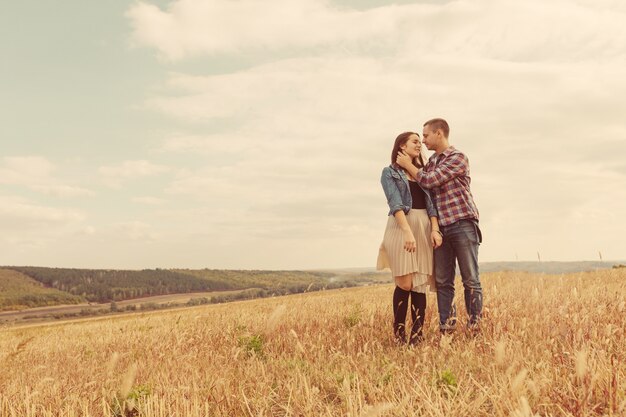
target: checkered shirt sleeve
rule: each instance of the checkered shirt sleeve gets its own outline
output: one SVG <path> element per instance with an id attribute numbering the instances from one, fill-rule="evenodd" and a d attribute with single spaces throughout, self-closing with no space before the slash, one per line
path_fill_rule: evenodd
<path id="1" fill-rule="evenodd" d="M 433 155 L 424 169 L 418 173 L 417 180 L 422 186 L 431 190 L 435 204 L 439 214 L 439 222 L 443 227 L 462 219 L 479 219 L 479 214 L 470 190 L 470 180 L 469 159 L 461 152 L 453 148 L 438 155 Z"/>

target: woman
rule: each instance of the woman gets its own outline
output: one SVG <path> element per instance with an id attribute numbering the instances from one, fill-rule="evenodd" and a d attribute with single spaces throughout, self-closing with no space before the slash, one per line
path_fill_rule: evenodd
<path id="1" fill-rule="evenodd" d="M 406 343 L 405 324 L 409 300 L 411 297 L 411 309 L 412 325 L 409 344 L 417 344 L 421 339 L 426 307 L 426 290 L 436 291 L 433 276 L 433 249 L 441 245 L 442 238 L 437 219 L 437 213 L 428 190 L 424 189 L 400 167 L 395 163 L 398 153 L 403 152 L 410 156 L 417 167 L 424 167 L 426 160 L 419 135 L 413 132 L 404 132 L 396 138 L 391 155 L 391 165 L 382 169 L 381 182 L 390 210 L 386 229 L 379 253 L 377 269 L 390 268 L 395 281 L 396 287 L 393 296 L 394 328 L 394 336 L 399 343 Z"/>

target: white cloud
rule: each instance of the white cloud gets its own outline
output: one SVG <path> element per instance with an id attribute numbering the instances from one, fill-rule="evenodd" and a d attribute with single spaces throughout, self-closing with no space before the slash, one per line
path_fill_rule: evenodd
<path id="1" fill-rule="evenodd" d="M 616 134 L 624 136 L 623 105 L 626 83 L 621 75 L 624 47 L 618 13 L 583 8 L 579 5 L 560 3 L 558 8 L 533 3 L 496 5 L 487 11 L 470 2 L 456 2 L 443 6 L 405 6 L 391 9 L 400 29 L 381 40 L 388 52 L 382 55 L 351 47 L 352 55 L 329 51 L 273 61 L 235 72 L 208 76 L 171 73 L 164 90 L 146 100 L 149 106 L 198 131 L 206 128 L 208 134 L 177 134 L 164 141 L 161 151 L 203 154 L 213 163 L 202 169 L 186 169 L 171 182 L 165 192 L 183 198 L 187 196 L 206 204 L 206 230 L 220 240 L 242 233 L 245 239 L 284 240 L 298 239 L 333 240 L 332 259 L 350 256 L 353 239 L 370 235 L 373 259 L 387 208 L 378 183 L 381 166 L 387 164 L 393 138 L 403 130 L 421 130 L 421 123 L 429 117 L 444 115 L 452 124 L 452 142 L 468 154 L 472 163 L 474 193 L 482 214 L 486 239 L 482 253 L 492 260 L 533 257 L 539 248 L 546 258 L 579 259 L 596 255 L 594 237 L 585 245 L 575 243 L 603 227 L 598 213 L 623 209 L 614 197 L 609 205 L 605 198 L 581 192 L 581 188 L 621 193 L 626 187 L 626 175 L 620 170 L 625 141 L 614 138 Z M 210 134 L 211 123 L 224 119 L 236 121 L 234 129 Z M 590 146 L 598 150 L 598 164 L 586 164 L 578 175 L 571 169 L 590 159 Z M 609 238 L 600 243 L 611 248 L 624 247 L 617 239 Z M 366 264 L 371 256 L 359 253 L 355 264 Z M 447 29 L 433 36 L 435 21 Z M 410 20 L 420 23 L 414 27 L 402 24 Z M 582 216 L 589 220 L 584 227 L 578 223 Z M 262 47 L 242 41 L 241 47 Z M 613 145 L 613 153 L 599 151 Z M 616 175 L 604 174 L 610 166 Z"/>
<path id="2" fill-rule="evenodd" d="M 169 167 L 152 163 L 146 160 L 128 160 L 118 165 L 105 166 L 101 166 L 98 170 L 102 177 L 105 184 L 115 188 L 120 186 L 124 181 L 141 177 L 148 177 L 157 175 L 171 171 Z"/>
<path id="3" fill-rule="evenodd" d="M 379 9 L 375 11 L 338 10 L 325 1 L 311 0 L 292 1 L 288 0 L 274 0 L 271 5 L 259 0 L 224 1 L 180 0 L 170 4 L 166 12 L 147 2 L 138 2 L 126 12 L 133 28 L 133 39 L 137 44 L 154 47 L 167 58 L 175 59 L 207 53 L 230 53 L 251 48 L 271 48 L 311 46 L 335 43 L 339 41 L 349 42 L 380 37 L 392 31 L 396 9 Z"/>
<path id="4" fill-rule="evenodd" d="M 106 176 L 127 178 L 156 175 L 165 172 L 169 171 L 169 168 L 164 166 L 153 164 L 145 160 L 136 160 L 132 161 L 124 161 L 121 165 L 113 166 L 104 166 L 99 168 L 100 173 Z"/>
<path id="5" fill-rule="evenodd" d="M 18 157 L 5 157 L 0 160 L 0 184 L 14 185 L 23 186 L 34 191 L 49 195 L 60 197 L 92 196 L 96 194 L 89 189 L 74 185 L 63 184 L 61 180 L 55 177 L 57 166 L 44 157 L 38 156 L 20 156 Z"/>
<path id="6" fill-rule="evenodd" d="M 233 141 L 230 133 L 225 135 L 215 134 L 200 135 L 180 134 L 173 135 L 165 140 L 157 150 L 161 153 L 194 153 L 198 154 L 209 155 L 217 153 L 222 154 L 234 154 L 248 150 L 250 146 L 249 143 L 241 141 Z"/>
<path id="7" fill-rule="evenodd" d="M 142 241 L 146 242 L 153 241 L 159 238 L 159 234 L 154 232 L 151 225 L 141 221 L 129 221 L 127 222 L 121 222 L 114 225 L 114 229 L 121 235 L 121 237 L 135 241 Z"/>
<path id="8" fill-rule="evenodd" d="M 132 200 L 135 203 L 149 205 L 160 205 L 162 204 L 166 201 L 160 198 L 148 196 L 139 196 L 137 197 L 133 197 Z"/>
<path id="9" fill-rule="evenodd" d="M 2 158 L 2 173 L 1 180 L 6 183 L 17 183 L 24 182 L 32 178 L 44 178 L 50 175 L 55 170 L 55 166 L 45 158 L 40 156 L 25 156 L 23 157 L 6 157 Z"/>
<path id="10" fill-rule="evenodd" d="M 82 234 L 89 236 L 94 235 L 97 231 L 97 229 L 93 226 L 85 226 L 81 231 Z"/>
<path id="11" fill-rule="evenodd" d="M 12 196 L 4 196 L 0 195 L 0 227 L 4 230 L 21 230 L 47 228 L 52 228 L 72 224 L 79 223 L 85 218 L 85 214 L 81 211 L 69 208 L 59 208 L 42 205 L 20 197 Z"/>
<path id="12" fill-rule="evenodd" d="M 80 187 L 65 185 L 59 185 L 33 185 L 31 188 L 36 191 L 40 192 L 47 195 L 52 195 L 60 197 L 92 196 L 96 194 L 91 190 Z"/>
<path id="13" fill-rule="evenodd" d="M 404 52 L 439 55 L 452 55 L 524 62 L 533 61 L 558 61 L 601 60 L 619 55 L 623 60 L 626 41 L 623 22 L 624 6 L 612 1 L 585 2 L 557 1 L 547 3 L 536 0 L 528 1 L 459 0 L 438 5 L 424 4 L 391 5 L 363 11 L 336 8 L 326 0 L 309 0 L 301 1 L 277 0 L 270 5 L 258 0 L 227 1 L 223 0 L 179 0 L 171 3 L 165 11 L 147 2 L 139 2 L 128 10 L 127 15 L 133 28 L 133 38 L 137 44 L 154 48 L 169 59 L 179 59 L 206 54 L 231 54 L 254 50 L 324 47 L 358 54 L 363 51 L 400 48 L 405 44 L 415 48 Z"/>

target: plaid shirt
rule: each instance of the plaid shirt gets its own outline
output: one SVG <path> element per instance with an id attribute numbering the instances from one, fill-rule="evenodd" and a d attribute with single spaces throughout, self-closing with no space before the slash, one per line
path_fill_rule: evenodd
<path id="1" fill-rule="evenodd" d="M 451 146 L 439 155 L 435 154 L 431 156 L 424 169 L 419 172 L 416 178 L 420 185 L 431 190 L 433 199 L 439 214 L 439 225 L 447 226 L 462 219 L 479 219 L 479 214 L 470 190 L 470 180 L 469 160 L 463 153 Z"/>

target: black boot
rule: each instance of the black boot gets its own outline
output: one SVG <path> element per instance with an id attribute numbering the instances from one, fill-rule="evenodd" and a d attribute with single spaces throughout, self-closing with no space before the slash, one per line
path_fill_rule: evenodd
<path id="1" fill-rule="evenodd" d="M 397 286 L 396 287 L 393 296 L 394 326 L 393 324 L 395 341 L 400 344 L 406 344 L 406 337 L 405 324 L 408 307 L 410 291 L 404 290 Z"/>
<path id="2" fill-rule="evenodd" d="M 423 327 L 426 310 L 426 293 L 411 292 L 411 312 L 412 322 L 411 335 L 408 344 L 415 345 L 423 340 Z"/>

